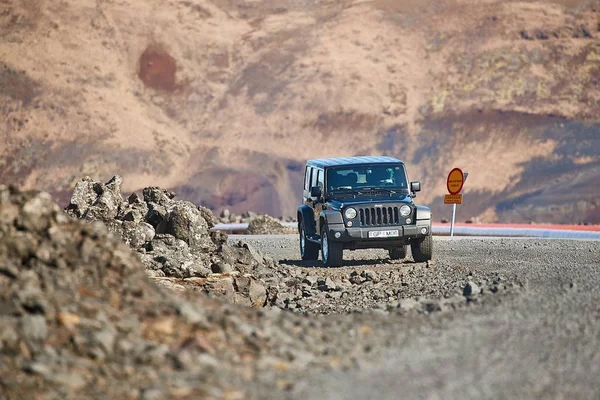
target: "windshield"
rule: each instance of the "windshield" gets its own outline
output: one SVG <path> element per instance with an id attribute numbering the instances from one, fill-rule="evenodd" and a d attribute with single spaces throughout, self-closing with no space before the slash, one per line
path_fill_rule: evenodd
<path id="1" fill-rule="evenodd" d="M 381 165 L 357 166 L 349 166 L 327 169 L 326 182 L 327 187 L 329 191 L 342 190 L 352 190 L 356 191 L 365 190 L 373 188 L 380 188 L 393 190 L 408 189 L 406 174 L 403 164 L 383 164 Z"/>

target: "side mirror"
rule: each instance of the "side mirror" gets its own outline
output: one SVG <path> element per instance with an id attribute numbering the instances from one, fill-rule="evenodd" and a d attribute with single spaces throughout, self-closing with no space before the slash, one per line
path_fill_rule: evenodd
<path id="1" fill-rule="evenodd" d="M 414 182 L 410 182 L 410 190 L 415 193 L 421 191 L 421 182 L 419 181 L 412 181 Z"/>
<path id="2" fill-rule="evenodd" d="M 322 193 L 321 188 L 318 186 L 313 186 L 312 188 L 311 186 L 310 194 L 312 198 L 316 198 L 318 199 L 321 197 Z"/>

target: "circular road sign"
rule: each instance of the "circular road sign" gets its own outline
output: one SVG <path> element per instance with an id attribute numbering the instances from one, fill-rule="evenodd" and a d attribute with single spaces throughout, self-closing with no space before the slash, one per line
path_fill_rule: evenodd
<path id="1" fill-rule="evenodd" d="M 447 178 L 447 187 L 448 191 L 451 195 L 455 195 L 459 194 L 463 187 L 464 183 L 464 175 L 460 167 L 452 169 Z"/>

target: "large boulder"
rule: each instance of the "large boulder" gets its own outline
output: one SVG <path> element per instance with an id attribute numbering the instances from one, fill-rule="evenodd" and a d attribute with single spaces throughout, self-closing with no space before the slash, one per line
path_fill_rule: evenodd
<path id="1" fill-rule="evenodd" d="M 216 247 L 211 238 L 207 221 L 198 208 L 190 202 L 186 201 L 180 201 L 172 206 L 168 219 L 167 233 L 186 242 L 189 246 L 206 252 L 210 251 L 214 251 Z"/>
<path id="2" fill-rule="evenodd" d="M 76 183 L 70 202 L 66 209 L 67 212 L 77 218 L 82 218 L 88 209 L 96 200 L 101 192 L 101 183 L 93 181 L 90 177 L 86 177 Z"/>

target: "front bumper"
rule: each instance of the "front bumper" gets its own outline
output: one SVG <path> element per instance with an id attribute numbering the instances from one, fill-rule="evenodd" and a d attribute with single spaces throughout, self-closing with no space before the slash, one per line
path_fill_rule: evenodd
<path id="1" fill-rule="evenodd" d="M 387 243 L 392 244 L 399 243 L 405 243 L 411 240 L 424 237 L 431 233 L 431 222 L 428 220 L 419 221 L 414 225 L 398 225 L 382 226 L 360 227 L 347 227 L 343 224 L 329 225 L 329 236 L 330 240 L 345 242 L 359 242 L 363 244 L 375 243 Z M 376 231 L 389 231 L 392 230 L 398 230 L 398 236 L 382 238 L 373 238 L 369 237 L 369 232 Z M 422 229 L 426 229 L 424 234 Z"/>

